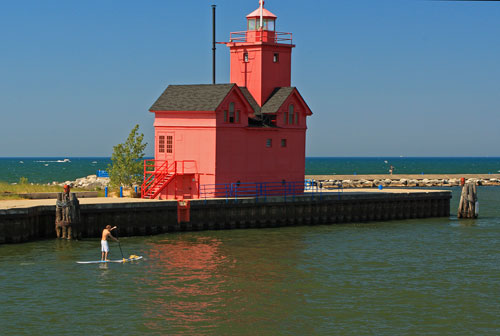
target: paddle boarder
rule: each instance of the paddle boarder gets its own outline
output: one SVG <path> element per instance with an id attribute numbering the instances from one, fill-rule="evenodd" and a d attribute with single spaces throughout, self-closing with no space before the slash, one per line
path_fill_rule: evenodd
<path id="1" fill-rule="evenodd" d="M 116 226 L 112 227 L 108 224 L 102 232 L 101 247 L 102 254 L 101 259 L 103 261 L 108 261 L 108 257 L 109 247 L 107 239 L 109 237 L 118 242 L 120 241 L 112 235 L 111 231 L 117 228 Z"/>

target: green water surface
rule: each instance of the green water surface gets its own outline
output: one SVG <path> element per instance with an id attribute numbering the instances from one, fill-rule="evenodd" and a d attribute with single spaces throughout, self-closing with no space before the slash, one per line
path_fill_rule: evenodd
<path id="1" fill-rule="evenodd" d="M 266 229 L 192 232 L 143 237 L 122 238 L 121 245 L 125 255 L 135 254 L 144 256 L 144 260 L 125 264 L 76 264 L 77 260 L 95 260 L 100 258 L 100 242 L 95 239 L 76 241 L 51 240 L 13 245 L 0 245 L 0 335 L 451 335 L 500 335 L 500 329 L 500 188 L 482 186 L 479 190 L 481 218 L 477 220 L 458 220 L 453 216 L 449 218 Z M 111 258 L 122 258 L 118 244 L 111 244 Z M 455 188 L 452 211 L 456 209 L 457 192 Z"/>

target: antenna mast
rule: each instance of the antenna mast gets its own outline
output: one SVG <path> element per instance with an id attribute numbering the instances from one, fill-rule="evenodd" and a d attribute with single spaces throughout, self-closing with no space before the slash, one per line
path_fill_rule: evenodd
<path id="1" fill-rule="evenodd" d="M 216 5 L 212 5 L 212 33 L 213 37 L 212 50 L 212 65 L 213 69 L 212 74 L 212 80 L 213 84 L 216 84 L 216 30 L 215 26 L 216 10 Z"/>

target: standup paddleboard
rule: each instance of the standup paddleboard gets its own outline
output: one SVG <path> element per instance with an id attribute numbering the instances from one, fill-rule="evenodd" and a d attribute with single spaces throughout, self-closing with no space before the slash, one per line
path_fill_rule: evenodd
<path id="1" fill-rule="evenodd" d="M 105 261 L 101 260 L 95 261 L 77 261 L 77 263 L 82 264 L 89 264 L 104 263 L 108 263 L 112 262 L 117 263 L 122 263 L 126 262 L 139 260 L 143 258 L 142 256 L 130 256 L 129 258 L 125 259 L 111 260 Z"/>

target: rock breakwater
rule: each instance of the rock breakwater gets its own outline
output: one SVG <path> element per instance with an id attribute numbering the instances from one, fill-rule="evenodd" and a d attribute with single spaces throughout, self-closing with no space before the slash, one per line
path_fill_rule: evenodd
<path id="1" fill-rule="evenodd" d="M 52 185 L 57 185 L 61 186 L 68 185 L 73 188 L 79 188 L 91 190 L 99 190 L 103 189 L 109 185 L 110 181 L 110 177 L 97 177 L 97 175 L 90 175 L 88 176 L 79 178 L 73 181 L 66 181 L 62 183 L 56 182 L 52 182 Z"/>
<path id="2" fill-rule="evenodd" d="M 482 186 L 500 186 L 500 174 L 493 174 L 475 175 L 471 174 L 461 175 L 440 175 L 434 174 L 432 175 L 368 175 L 308 175 L 305 179 L 311 179 L 324 188 L 337 188 L 341 186 L 344 188 L 367 188 L 383 186 L 384 187 L 452 187 L 460 185 L 462 179 L 467 183 L 473 183 Z"/>

